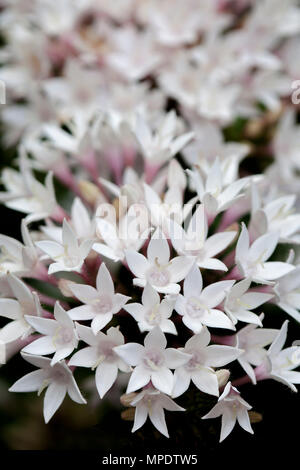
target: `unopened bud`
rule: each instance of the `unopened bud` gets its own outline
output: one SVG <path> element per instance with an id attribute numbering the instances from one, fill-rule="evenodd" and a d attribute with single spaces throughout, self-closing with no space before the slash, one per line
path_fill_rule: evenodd
<path id="1" fill-rule="evenodd" d="M 124 394 L 120 397 L 120 401 L 123 406 L 131 406 L 131 403 L 136 396 L 137 394 L 134 392 L 130 392 L 132 393 Z"/>
<path id="2" fill-rule="evenodd" d="M 220 388 L 226 385 L 229 379 L 230 373 L 230 371 L 226 369 L 221 369 L 217 371 L 216 372 L 218 383 L 219 388 Z"/>
<path id="3" fill-rule="evenodd" d="M 83 180 L 81 180 L 78 184 L 82 195 L 85 200 L 92 205 L 96 205 L 99 201 L 104 200 L 104 197 L 102 193 L 98 187 L 93 183 L 89 181 Z"/>
<path id="4" fill-rule="evenodd" d="M 263 415 L 259 413 L 254 411 L 249 411 L 249 418 L 251 423 L 256 423 L 261 422 L 263 418 L 262 416 Z"/>
<path id="5" fill-rule="evenodd" d="M 126 421 L 133 421 L 134 419 L 135 413 L 135 409 L 133 408 L 129 408 L 121 412 L 121 418 Z"/>

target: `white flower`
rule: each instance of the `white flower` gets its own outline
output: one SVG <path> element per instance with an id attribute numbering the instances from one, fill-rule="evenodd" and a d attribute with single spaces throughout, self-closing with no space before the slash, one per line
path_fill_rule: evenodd
<path id="1" fill-rule="evenodd" d="M 274 292 L 276 295 L 274 302 L 283 310 L 297 321 L 300 322 L 300 312 L 297 310 L 300 310 L 300 266 L 297 266 L 294 270 L 282 277 L 278 280 L 273 288 Z"/>
<path id="2" fill-rule="evenodd" d="M 244 277 L 248 277 L 257 283 L 268 284 L 273 284 L 268 281 L 272 281 L 281 277 L 296 268 L 288 263 L 274 261 L 268 263 L 267 261 L 274 251 L 278 243 L 279 237 L 279 233 L 268 233 L 256 239 L 250 247 L 249 235 L 248 230 L 243 222 L 241 233 L 239 237 L 236 249 L 236 263 L 240 272 Z"/>
<path id="3" fill-rule="evenodd" d="M 205 212 L 204 205 L 201 204 L 194 213 L 190 221 L 186 231 L 177 223 L 174 221 L 171 222 L 171 227 L 170 234 L 173 246 L 178 253 L 178 254 L 193 257 L 198 266 L 207 269 L 213 269 L 227 271 L 228 269 L 224 263 L 215 257 L 219 253 L 223 251 L 234 239 L 237 232 L 231 231 L 217 233 L 207 238 L 208 230 L 207 218 Z"/>
<path id="4" fill-rule="evenodd" d="M 125 251 L 128 249 L 139 251 L 148 238 L 150 228 L 148 224 L 147 210 L 145 206 L 142 212 L 140 204 L 133 204 L 117 224 L 114 221 L 105 219 L 97 216 L 96 224 L 98 236 L 102 239 L 104 243 L 95 242 L 93 246 L 93 250 L 105 257 L 114 261 L 123 261 L 125 258 Z M 101 210 L 101 206 L 100 205 L 97 212 Z"/>
<path id="5" fill-rule="evenodd" d="M 163 234 L 157 230 L 153 235 L 149 243 L 147 250 L 147 259 L 144 255 L 132 250 L 126 250 L 126 260 L 130 269 L 136 277 L 133 281 L 134 284 L 144 288 L 147 282 L 156 290 L 161 293 L 168 294 L 176 294 L 180 292 L 180 287 L 177 283 L 181 281 L 188 273 L 193 263 L 193 259 L 181 255 L 170 260 L 170 249 L 167 241 Z"/>
<path id="6" fill-rule="evenodd" d="M 88 255 L 92 247 L 93 241 L 91 240 L 86 240 L 79 244 L 77 237 L 69 223 L 64 219 L 63 223 L 62 238 L 62 244 L 55 241 L 40 241 L 36 242 L 36 246 L 46 253 L 49 257 L 55 261 L 54 263 L 50 264 L 48 273 L 51 274 L 61 271 L 80 271 L 85 259 Z"/>
<path id="7" fill-rule="evenodd" d="M 251 181 L 248 177 L 236 180 L 230 184 L 225 184 L 226 167 L 221 168 L 219 158 L 217 158 L 206 175 L 201 174 L 200 168 L 196 168 L 193 170 L 187 170 L 187 171 L 196 190 L 200 201 L 204 204 L 205 209 L 207 213 L 213 216 L 228 209 L 244 195 L 242 191 L 249 183 Z"/>
<path id="8" fill-rule="evenodd" d="M 51 359 L 45 358 L 41 356 L 36 356 L 22 353 L 23 358 L 30 363 L 39 368 L 39 370 L 29 373 L 17 381 L 9 390 L 11 392 L 31 392 L 38 391 L 39 396 L 47 386 L 47 389 L 44 400 L 44 419 L 47 424 L 61 405 L 67 393 L 74 402 L 81 404 L 86 404 L 86 401 L 81 394 L 76 382 L 71 371 L 64 361 L 58 363 L 51 367 Z"/>
<path id="9" fill-rule="evenodd" d="M 172 396 L 176 398 L 184 393 L 188 389 L 191 380 L 200 391 L 214 395 L 219 397 L 218 377 L 213 367 L 221 367 L 235 360 L 243 351 L 232 346 L 212 345 L 208 346 L 211 337 L 207 328 L 203 327 L 201 332 L 191 337 L 187 342 L 184 348 L 179 350 L 191 355 L 190 361 L 175 370 L 174 378 L 175 382 Z"/>
<path id="10" fill-rule="evenodd" d="M 261 322 L 258 316 L 250 310 L 254 309 L 267 302 L 273 297 L 273 295 L 264 293 L 247 291 L 251 284 L 251 279 L 244 279 L 231 287 L 227 294 L 224 304 L 224 310 L 235 325 L 239 321 L 247 323 L 253 323 L 262 326 Z"/>
<path id="11" fill-rule="evenodd" d="M 27 276 L 29 277 L 35 274 L 35 270 L 38 260 L 37 250 L 34 246 L 28 231 L 28 227 L 25 220 L 23 218 L 21 225 L 21 231 L 23 242 L 23 244 L 19 241 L 13 238 L 0 234 L 0 275 L 5 275 L 10 272 L 23 277 Z"/>
<path id="12" fill-rule="evenodd" d="M 135 391 L 147 385 L 151 381 L 154 386 L 160 391 L 171 395 L 174 383 L 174 377 L 170 369 L 175 369 L 181 366 L 190 359 L 190 355 L 184 353 L 174 348 L 166 348 L 167 342 L 165 336 L 159 327 L 155 327 L 146 335 L 143 346 L 137 343 L 128 343 L 124 345 L 115 347 L 114 351 L 128 364 L 135 367 L 130 378 L 127 389 L 127 393 Z"/>
<path id="13" fill-rule="evenodd" d="M 41 316 L 41 308 L 38 296 L 36 293 L 30 291 L 28 287 L 19 279 L 12 274 L 6 276 L 11 290 L 16 299 L 4 298 L 0 298 L 0 316 L 13 320 L 5 325 L 0 331 L 0 340 L 6 343 L 11 342 L 19 338 L 24 338 L 34 331 L 28 321 L 29 316 Z"/>
<path id="14" fill-rule="evenodd" d="M 274 329 L 260 328 L 256 325 L 251 324 L 239 330 L 235 336 L 236 346 L 240 348 L 245 352 L 236 359 L 255 385 L 257 381 L 256 376 L 252 366 L 260 366 L 264 361 L 267 355 L 267 350 L 264 348 L 271 343 L 278 334 L 278 330 Z M 263 315 L 260 315 L 259 321 L 263 319 Z"/>
<path id="15" fill-rule="evenodd" d="M 135 414 L 134 425 L 131 432 L 134 432 L 143 426 L 148 416 L 155 428 L 165 436 L 169 438 L 169 436 L 165 420 L 164 409 L 171 411 L 185 411 L 185 409 L 176 404 L 171 398 L 157 390 L 151 386 L 146 388 L 135 397 L 131 403 L 131 405 L 136 407 Z"/>
<path id="16" fill-rule="evenodd" d="M 228 382 L 224 390 L 217 403 L 202 419 L 216 418 L 222 415 L 222 424 L 220 438 L 220 443 L 232 432 L 237 420 L 241 427 L 249 433 L 253 434 L 249 418 L 248 411 L 252 408 L 240 395 L 239 391 Z"/>
<path id="17" fill-rule="evenodd" d="M 292 370 L 300 366 L 300 350 L 299 346 L 294 346 L 284 349 L 282 349 L 286 341 L 288 324 L 288 319 L 283 324 L 275 339 L 268 350 L 267 356 L 267 360 L 265 364 L 266 372 L 265 378 L 271 378 L 284 384 L 291 388 L 296 393 L 297 389 L 294 384 L 300 384 L 300 373 Z"/>
<path id="18" fill-rule="evenodd" d="M 228 280 L 215 283 L 208 286 L 202 290 L 203 284 L 201 272 L 198 267 L 194 265 L 184 281 L 183 288 L 183 295 L 179 294 L 175 306 L 175 310 L 182 316 L 183 323 L 195 333 L 199 333 L 202 329 L 202 325 L 206 325 L 210 327 L 223 328 L 234 330 L 235 328 L 230 319 L 221 310 L 214 308 L 222 302 L 226 295 L 226 289 L 228 289 L 233 285 L 234 281 Z"/>
<path id="19" fill-rule="evenodd" d="M 194 134 L 193 132 L 187 133 L 180 136 L 176 137 L 177 123 L 178 119 L 176 114 L 174 111 L 170 111 L 165 117 L 159 128 L 154 133 L 142 116 L 137 116 L 135 131 L 136 137 L 141 148 L 145 159 L 153 164 L 161 165 L 173 157 L 193 138 Z"/>
<path id="20" fill-rule="evenodd" d="M 115 292 L 113 281 L 105 263 L 102 263 L 99 269 L 96 280 L 96 288 L 89 285 L 70 283 L 69 287 L 71 291 L 84 305 L 72 309 L 68 312 L 70 317 L 74 320 L 92 320 L 91 326 L 95 335 L 106 326 L 112 319 L 114 314 L 118 313 L 123 308 L 125 303 L 131 298 Z"/>
<path id="21" fill-rule="evenodd" d="M 73 322 L 68 314 L 57 301 L 54 310 L 54 319 L 44 318 L 26 317 L 27 322 L 32 326 L 34 330 L 43 335 L 42 337 L 37 339 L 21 350 L 26 353 L 38 355 L 46 355 L 55 353 L 51 363 L 53 365 L 70 355 L 75 348 L 77 348 L 78 343 L 78 339 Z"/>
<path id="22" fill-rule="evenodd" d="M 158 325 L 162 331 L 166 333 L 177 334 L 177 332 L 174 323 L 169 319 L 173 310 L 175 300 L 165 298 L 161 301 L 158 293 L 147 283 L 143 291 L 142 298 L 142 303 L 135 303 L 127 304 L 124 308 L 138 323 L 139 328 L 141 332 L 149 331 Z"/>
<path id="23" fill-rule="evenodd" d="M 114 351 L 114 347 L 124 344 L 124 337 L 118 328 L 113 327 L 109 328 L 106 334 L 99 332 L 95 335 L 91 328 L 78 324 L 77 325 L 77 331 L 80 339 L 89 345 L 74 354 L 69 362 L 69 366 L 89 367 L 96 370 L 95 380 L 97 389 L 101 399 L 112 386 L 117 379 L 118 369 L 124 372 L 129 372 L 130 368 Z"/>

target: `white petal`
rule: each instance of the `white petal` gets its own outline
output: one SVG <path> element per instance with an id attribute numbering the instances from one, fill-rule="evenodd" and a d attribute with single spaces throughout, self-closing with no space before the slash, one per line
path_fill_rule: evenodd
<path id="1" fill-rule="evenodd" d="M 177 397 L 183 394 L 189 388 L 191 377 L 190 373 L 188 373 L 184 367 L 179 367 L 181 368 L 176 369 L 174 373 L 174 384 L 172 393 L 172 397 L 176 398 Z"/>
<path id="2" fill-rule="evenodd" d="M 47 389 L 44 400 L 44 415 L 45 423 L 48 423 L 58 409 L 61 405 L 65 397 L 67 389 L 66 390 L 66 385 L 55 383 L 51 383 Z"/>
<path id="3" fill-rule="evenodd" d="M 212 367 L 220 367 L 225 365 L 233 361 L 242 354 L 243 351 L 234 347 L 217 345 L 210 345 L 205 350 L 205 363 Z"/>
<path id="4" fill-rule="evenodd" d="M 212 308 L 220 304 L 224 299 L 226 294 L 226 290 L 229 290 L 232 285 L 233 285 L 234 281 L 228 280 L 230 281 L 221 281 L 211 284 L 203 289 L 202 293 L 201 294 L 201 300 L 208 308 Z"/>
<path id="5" fill-rule="evenodd" d="M 149 383 L 151 376 L 150 378 L 150 373 L 143 368 L 144 367 L 137 366 L 132 373 L 127 387 L 127 393 L 130 393 L 139 389 L 145 386 Z"/>
<path id="6" fill-rule="evenodd" d="M 148 408 L 142 403 L 138 403 L 136 407 L 135 413 L 134 424 L 132 430 L 132 432 L 134 432 L 142 427 L 146 421 L 148 414 Z"/>
<path id="7" fill-rule="evenodd" d="M 0 316 L 3 317 L 13 320 L 17 320 L 22 315 L 22 311 L 18 301 L 13 299 L 8 299 L 0 298 Z"/>
<path id="8" fill-rule="evenodd" d="M 117 354 L 120 357 L 128 364 L 134 366 L 138 365 L 141 362 L 144 355 L 145 350 L 143 346 L 137 343 L 127 343 L 127 344 L 119 346 L 114 347 L 113 349 Z"/>
<path id="9" fill-rule="evenodd" d="M 192 297 L 196 297 L 200 295 L 201 294 L 203 282 L 201 273 L 199 269 L 196 265 L 194 265 L 186 277 L 184 281 L 183 288 L 184 296 L 188 298 Z"/>
<path id="10" fill-rule="evenodd" d="M 36 331 L 44 335 L 54 336 L 56 331 L 59 326 L 58 322 L 56 320 L 31 316 L 26 316 L 26 320 L 32 327 Z"/>
<path id="11" fill-rule="evenodd" d="M 34 341 L 22 349 L 22 352 L 38 355 L 46 355 L 54 353 L 56 349 L 51 336 L 46 336 L 39 338 Z"/>
<path id="12" fill-rule="evenodd" d="M 69 317 L 73 320 L 92 320 L 97 314 L 91 305 L 83 305 L 82 306 L 76 307 L 68 311 Z"/>
<path id="13" fill-rule="evenodd" d="M 21 337 L 28 332 L 29 332 L 30 328 L 30 327 L 26 326 L 23 321 L 21 321 L 15 320 L 17 321 L 12 321 L 3 327 L 0 331 L 0 340 L 6 343 L 12 342 Z"/>
<path id="14" fill-rule="evenodd" d="M 187 275 L 191 269 L 194 263 L 194 259 L 192 258 L 187 257 L 183 256 L 179 256 L 172 259 L 168 268 L 169 273 L 170 271 L 171 277 L 171 282 L 173 283 L 177 283 L 183 280 Z"/>
<path id="15" fill-rule="evenodd" d="M 38 391 L 40 388 L 45 378 L 45 372 L 42 370 L 36 370 L 26 375 L 20 379 L 13 385 L 10 387 L 9 391 L 12 392 L 31 392 Z"/>
<path id="16" fill-rule="evenodd" d="M 165 349 L 167 344 L 167 341 L 165 336 L 159 327 L 156 326 L 156 327 L 151 330 L 147 335 L 145 338 L 144 343 L 146 349 Z"/>
<path id="17" fill-rule="evenodd" d="M 183 352 L 179 351 L 178 349 L 172 348 L 168 348 L 165 352 L 165 358 L 167 367 L 171 369 L 175 369 L 182 366 L 187 363 L 192 356 Z"/>
<path id="18" fill-rule="evenodd" d="M 93 329 L 94 334 L 96 334 L 106 326 L 111 320 L 113 316 L 111 313 L 108 313 L 104 314 L 99 314 L 93 318 L 91 325 L 92 331 Z"/>
<path id="19" fill-rule="evenodd" d="M 218 380 L 215 372 L 206 368 L 204 368 L 194 372 L 191 376 L 191 378 L 196 387 L 203 392 L 209 394 L 216 396 L 219 396 Z"/>
<path id="20" fill-rule="evenodd" d="M 128 263 L 129 268 L 133 273 L 136 277 L 144 279 L 146 271 L 150 268 L 150 264 L 148 260 L 141 254 L 133 250 L 126 250 L 125 254 L 127 263 Z"/>
<path id="21" fill-rule="evenodd" d="M 98 292 L 102 295 L 104 294 L 112 297 L 113 296 L 115 291 L 114 288 L 114 284 L 112 280 L 111 276 L 105 264 L 106 263 L 102 263 L 99 269 L 97 276 L 96 283 Z"/>
<path id="22" fill-rule="evenodd" d="M 92 368 L 96 363 L 99 355 L 96 348 L 94 347 L 86 347 L 77 352 L 73 355 L 69 361 L 68 365 L 71 366 L 75 366 Z"/>
<path id="23" fill-rule="evenodd" d="M 96 370 L 96 375 L 95 377 L 97 389 L 101 399 L 102 398 L 112 386 L 117 378 L 118 372 L 118 366 L 114 363 L 108 363 L 104 362 L 98 366 Z"/>
<path id="24" fill-rule="evenodd" d="M 171 371 L 166 367 L 161 367 L 160 369 L 156 371 L 151 373 L 151 380 L 155 388 L 166 394 L 171 395 L 173 389 L 174 383 L 174 377 Z"/>
<path id="25" fill-rule="evenodd" d="M 166 424 L 164 412 L 163 408 L 158 404 L 160 403 L 155 403 L 153 407 L 152 413 L 149 414 L 149 417 L 152 423 L 158 431 L 162 433 L 164 436 L 169 437 L 169 436 Z"/>
<path id="26" fill-rule="evenodd" d="M 231 321 L 224 313 L 219 310 L 215 309 L 209 309 L 203 316 L 201 319 L 202 323 L 210 327 L 219 328 L 224 328 L 226 329 L 235 330 L 235 328 Z"/>
<path id="27" fill-rule="evenodd" d="M 236 422 L 236 419 L 232 412 L 228 409 L 224 409 L 224 412 L 222 417 L 222 421 L 220 438 L 220 442 L 221 442 L 230 434 L 234 427 Z"/>

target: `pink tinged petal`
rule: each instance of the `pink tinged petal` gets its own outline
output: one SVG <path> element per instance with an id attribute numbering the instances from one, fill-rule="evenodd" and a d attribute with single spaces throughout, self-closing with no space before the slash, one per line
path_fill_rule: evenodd
<path id="1" fill-rule="evenodd" d="M 215 371 L 211 370 L 207 368 L 203 368 L 195 372 L 191 375 L 191 378 L 196 387 L 204 393 L 210 394 L 215 396 L 219 396 L 219 392 L 218 383 L 217 377 Z"/>
<path id="2" fill-rule="evenodd" d="M 287 263 L 281 262 L 265 262 L 262 267 L 261 265 L 257 266 L 256 278 L 258 278 L 268 280 L 273 280 L 277 279 L 294 270 L 296 268 L 292 265 Z"/>
<path id="3" fill-rule="evenodd" d="M 143 403 L 138 403 L 136 406 L 134 421 L 134 426 L 133 424 L 132 432 L 134 432 L 139 429 L 143 426 L 147 419 L 148 414 L 148 410 L 147 406 Z"/>
<path id="4" fill-rule="evenodd" d="M 73 252 L 74 251 L 78 250 L 78 244 L 76 235 L 71 226 L 67 221 L 68 220 L 64 219 L 63 224 L 62 237 L 63 245 L 68 247 L 69 250 Z"/>
<path id="5" fill-rule="evenodd" d="M 236 257 L 235 255 L 236 262 L 242 263 L 242 264 L 247 260 L 250 243 L 249 238 L 249 234 L 245 224 L 243 223 L 242 225 L 242 229 L 237 243 L 236 250 Z"/>
<path id="6" fill-rule="evenodd" d="M 22 304 L 23 301 L 25 306 L 26 304 L 26 310 L 34 310 L 34 304 L 32 294 L 31 292 L 24 282 L 23 282 L 12 274 L 9 274 L 7 278 L 10 287 L 14 295 Z M 33 314 L 33 311 L 29 312 Z"/>
<path id="7" fill-rule="evenodd" d="M 145 370 L 145 368 L 140 366 L 137 366 L 132 373 L 128 383 L 127 389 L 127 393 L 130 393 L 135 391 L 145 386 L 150 382 L 151 376 L 149 371 Z"/>
<path id="8" fill-rule="evenodd" d="M 201 294 L 201 300 L 207 308 L 212 308 L 220 304 L 224 299 L 226 294 L 226 290 L 230 289 L 234 283 L 234 280 L 230 280 L 228 281 L 220 281 L 210 285 L 204 288 Z"/>
<path id="9" fill-rule="evenodd" d="M 157 326 L 151 330 L 146 336 L 144 341 L 144 345 L 146 349 L 165 349 L 167 344 L 167 342 L 166 338 L 164 334 L 158 326 Z"/>
<path id="10" fill-rule="evenodd" d="M 172 393 L 172 397 L 175 398 L 182 395 L 189 387 L 191 378 L 191 374 L 187 372 L 185 368 L 183 367 L 179 367 L 181 368 L 176 369 L 174 373 L 174 384 Z"/>
<path id="11" fill-rule="evenodd" d="M 96 382 L 96 385 L 100 398 L 103 398 L 108 391 L 112 386 L 117 378 L 118 372 L 118 368 L 117 364 L 113 363 L 108 363 L 104 362 L 98 366 L 96 370 L 96 374 L 95 378 Z"/>
<path id="12" fill-rule="evenodd" d="M 162 434 L 167 437 L 169 437 L 169 436 L 165 419 L 165 416 L 164 411 L 159 402 L 158 402 L 153 405 L 153 409 L 151 413 L 149 413 L 149 417 L 152 423 L 158 431 Z"/>
<path id="13" fill-rule="evenodd" d="M 71 329 L 75 328 L 72 320 L 69 316 L 67 312 L 63 309 L 58 301 L 57 301 L 54 308 L 54 316 L 57 321 L 62 325 Z"/>
<path id="14" fill-rule="evenodd" d="M 182 366 L 187 363 L 192 356 L 189 354 L 187 354 L 178 350 L 174 348 L 169 348 L 165 350 L 165 358 L 166 366 L 171 369 L 175 369 Z"/>
<path id="15" fill-rule="evenodd" d="M 105 264 L 106 263 L 102 263 L 99 269 L 97 276 L 96 283 L 97 289 L 100 295 L 104 295 L 103 294 L 107 295 L 111 297 L 113 296 L 115 291 L 114 288 L 114 284 L 111 277 L 110 273 Z"/>
<path id="16" fill-rule="evenodd" d="M 143 291 L 142 298 L 142 303 L 145 307 L 149 307 L 149 308 L 153 307 L 160 302 L 160 298 L 158 294 L 153 288 L 150 284 L 147 283 Z"/>
<path id="17" fill-rule="evenodd" d="M 44 335 L 54 336 L 59 325 L 57 321 L 52 319 L 36 317 L 32 316 L 25 316 L 26 320 L 32 327 L 36 331 Z"/>
<path id="18" fill-rule="evenodd" d="M 218 270 L 224 271 L 228 271 L 228 269 L 226 265 L 221 261 L 217 259 L 213 258 L 207 258 L 209 259 L 200 260 L 202 259 L 197 260 L 197 265 L 205 269 Z"/>
<path id="19" fill-rule="evenodd" d="M 137 343 L 127 343 L 127 344 L 119 346 L 114 347 L 113 349 L 119 357 L 123 360 L 128 364 L 132 366 L 135 366 L 141 363 L 142 360 L 145 352 L 145 348 L 141 345 Z"/>
<path id="20" fill-rule="evenodd" d="M 194 263 L 194 259 L 192 258 L 187 257 L 183 256 L 179 256 L 172 259 L 168 268 L 168 270 L 170 274 L 170 279 L 171 283 L 177 283 L 183 280 L 187 275 L 191 269 Z"/>
<path id="21" fill-rule="evenodd" d="M 222 328 L 233 330 L 235 330 L 235 328 L 233 324 L 229 318 L 222 312 L 220 310 L 214 309 L 209 309 L 201 318 L 201 322 L 209 327 Z"/>
<path id="22" fill-rule="evenodd" d="M 213 235 L 207 239 L 204 245 L 204 250 L 208 258 L 213 258 L 217 254 L 218 254 L 228 247 L 228 246 L 234 239 L 236 235 L 236 232 L 231 231 L 228 232 L 218 233 Z"/>
<path id="23" fill-rule="evenodd" d="M 244 357 L 241 357 L 237 359 L 239 363 L 246 373 L 250 378 L 253 384 L 256 384 L 257 382 L 254 370 L 252 366 L 247 361 L 242 358 Z"/>
<path id="24" fill-rule="evenodd" d="M 97 346 L 98 342 L 98 337 L 94 335 L 94 334 L 91 328 L 80 324 L 78 323 L 76 323 L 76 330 L 80 339 L 91 346 Z"/>
<path id="25" fill-rule="evenodd" d="M 76 307 L 68 311 L 69 317 L 73 320 L 84 320 L 82 321 L 88 320 L 92 320 L 97 314 L 97 313 L 93 308 L 92 306 L 88 305 L 81 305 L 83 306 Z"/>
<path id="26" fill-rule="evenodd" d="M 36 355 L 46 355 L 54 353 L 56 350 L 56 348 L 54 344 L 51 336 L 45 336 L 41 338 L 39 338 L 28 345 L 24 348 L 22 349 L 22 353 L 23 352 Z"/>
<path id="27" fill-rule="evenodd" d="M 161 234 L 160 238 L 155 238 L 155 237 L 157 233 L 156 231 L 149 243 L 147 250 L 147 256 L 149 261 L 152 265 L 156 263 L 160 265 L 164 265 L 168 264 L 170 257 L 170 251 L 168 243 L 166 239 L 161 237 L 163 236 Z"/>
<path id="28" fill-rule="evenodd" d="M 75 402 L 79 404 L 85 404 L 87 403 L 83 396 L 82 395 L 75 380 L 73 376 L 71 376 L 70 379 L 70 383 L 68 384 L 67 391 L 71 399 Z"/>
<path id="29" fill-rule="evenodd" d="M 183 288 L 184 296 L 188 298 L 191 297 L 196 297 L 200 295 L 202 290 L 203 282 L 201 273 L 199 269 L 196 265 L 194 265 L 186 277 L 184 281 Z"/>
<path id="30" fill-rule="evenodd" d="M 277 245 L 279 237 L 279 233 L 268 233 L 263 235 L 255 240 L 252 245 L 249 251 L 249 260 L 256 263 L 258 259 L 260 263 L 261 262 L 265 262 L 271 256 L 275 249 Z"/>
<path id="31" fill-rule="evenodd" d="M 23 322 L 16 320 L 5 325 L 0 331 L 0 340 L 6 343 L 12 342 L 21 337 L 30 331 L 30 327 L 26 326 L 23 321 L 21 321 Z"/>
<path id="32" fill-rule="evenodd" d="M 47 254 L 50 258 L 55 259 L 58 257 L 63 256 L 64 252 L 64 250 L 63 246 L 56 242 L 52 241 L 40 241 L 35 243 L 38 248 Z"/>
<path id="33" fill-rule="evenodd" d="M 255 309 L 261 305 L 269 301 L 269 300 L 274 296 L 269 294 L 256 292 L 251 292 L 244 294 L 241 299 L 241 301 L 243 305 L 245 304 L 246 309 L 249 310 Z"/>
<path id="34" fill-rule="evenodd" d="M 13 299 L 7 299 L 1 298 L 0 301 L 0 316 L 6 318 L 13 320 L 16 320 L 21 317 L 22 313 L 22 311 L 20 305 L 18 301 Z"/>
<path id="35" fill-rule="evenodd" d="M 252 434 L 254 433 L 250 423 L 249 415 L 246 409 L 239 409 L 237 413 L 237 420 L 240 426 L 246 431 Z"/>
<path id="36" fill-rule="evenodd" d="M 236 423 L 236 418 L 234 414 L 227 408 L 225 408 L 223 413 L 222 420 L 221 431 L 220 438 L 220 442 L 221 442 L 230 434 L 234 427 Z"/>
<path id="37" fill-rule="evenodd" d="M 68 346 L 64 346 L 58 349 L 57 350 L 53 357 L 51 362 L 51 366 L 53 366 L 57 363 L 63 359 L 64 359 L 70 355 L 74 349 L 74 346 L 72 345 L 66 345 Z"/>
<path id="38" fill-rule="evenodd" d="M 186 343 L 186 348 L 191 349 L 202 349 L 206 347 L 209 344 L 211 337 L 209 330 L 204 326 L 199 333 L 191 337 Z"/>
<path id="39" fill-rule="evenodd" d="M 174 383 L 174 377 L 171 371 L 166 367 L 161 367 L 160 369 L 151 373 L 151 380 L 155 388 L 166 394 L 171 395 L 173 389 Z"/>
<path id="40" fill-rule="evenodd" d="M 47 389 L 44 400 L 44 415 L 45 423 L 48 423 L 58 409 L 61 405 L 65 397 L 67 389 L 65 385 L 57 383 L 51 383 Z"/>
<path id="41" fill-rule="evenodd" d="M 214 345 L 210 345 L 205 350 L 205 363 L 212 367 L 220 367 L 225 365 L 233 361 L 243 353 L 243 350 L 228 346 Z"/>
<path id="42" fill-rule="evenodd" d="M 95 366 L 99 357 L 99 355 L 96 348 L 94 347 L 86 347 L 75 353 L 71 358 L 68 363 L 69 366 L 75 366 L 91 368 Z"/>
<path id="43" fill-rule="evenodd" d="M 124 310 L 128 312 L 136 321 L 142 321 L 144 317 L 145 311 L 146 311 L 144 306 L 140 304 L 136 303 L 132 303 L 124 306 Z"/>
<path id="44" fill-rule="evenodd" d="M 286 320 L 283 324 L 275 339 L 271 345 L 268 351 L 268 355 L 271 357 L 275 356 L 280 352 L 284 345 L 286 340 L 287 334 L 288 324 L 288 320 Z"/>
<path id="45" fill-rule="evenodd" d="M 91 327 L 95 335 L 101 330 L 112 320 L 113 316 L 111 313 L 108 313 L 104 314 L 99 314 L 93 318 L 91 325 Z"/>
<path id="46" fill-rule="evenodd" d="M 183 323 L 196 334 L 200 332 L 202 329 L 203 325 L 201 320 L 196 318 L 193 318 L 187 315 L 184 315 L 182 319 Z"/>
<path id="47" fill-rule="evenodd" d="M 101 255 L 116 262 L 119 261 L 120 257 L 116 255 L 115 251 L 111 248 L 107 246 L 102 243 L 94 243 L 93 248 L 93 250 L 100 254 Z"/>
<path id="48" fill-rule="evenodd" d="M 38 370 L 30 373 L 26 375 L 20 379 L 11 386 L 9 390 L 11 392 L 31 392 L 38 391 L 40 388 L 45 378 L 45 372 L 42 370 Z"/>
<path id="49" fill-rule="evenodd" d="M 222 415 L 224 410 L 224 404 L 221 402 L 217 402 L 217 403 L 206 415 L 201 418 L 203 419 L 207 419 L 216 418 Z M 219 399 L 220 400 L 221 396 Z"/>
<path id="50" fill-rule="evenodd" d="M 74 296 L 78 299 L 83 303 L 88 304 L 93 301 L 100 296 L 97 290 L 93 287 L 88 285 L 71 283 L 70 282 L 69 287 Z"/>
<path id="51" fill-rule="evenodd" d="M 119 294 L 115 294 L 113 300 L 113 304 L 112 313 L 115 314 L 117 313 L 123 308 L 127 301 L 131 299 L 130 297 L 122 294 L 117 293 Z"/>
<path id="52" fill-rule="evenodd" d="M 125 254 L 127 263 L 128 263 L 129 268 L 133 274 L 139 278 L 145 278 L 146 273 L 147 271 L 150 267 L 151 266 L 148 260 L 141 254 L 133 250 L 126 250 Z"/>

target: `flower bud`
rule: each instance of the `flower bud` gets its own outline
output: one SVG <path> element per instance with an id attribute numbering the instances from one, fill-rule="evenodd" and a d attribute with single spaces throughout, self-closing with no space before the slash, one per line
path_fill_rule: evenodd
<path id="1" fill-rule="evenodd" d="M 131 403 L 137 394 L 135 392 L 131 392 L 133 393 L 124 394 L 120 397 L 120 401 L 123 406 L 131 406 Z"/>
<path id="2" fill-rule="evenodd" d="M 58 283 L 58 287 L 63 295 L 67 297 L 75 297 L 70 289 L 70 284 L 73 282 L 66 279 L 59 279 Z M 74 282 L 73 284 L 75 284 Z"/>
<path id="3" fill-rule="evenodd" d="M 121 413 L 121 418 L 126 421 L 132 421 L 134 420 L 135 410 L 134 408 L 128 408 Z"/>
<path id="4" fill-rule="evenodd" d="M 249 411 L 248 414 L 249 414 L 249 418 L 251 423 L 257 423 L 262 421 L 262 418 L 263 420 L 262 414 L 259 413 L 254 411 Z"/>
<path id="5" fill-rule="evenodd" d="M 82 195 L 85 200 L 92 205 L 95 205 L 100 201 L 104 199 L 103 195 L 99 188 L 93 183 L 89 181 L 81 180 L 78 184 Z"/>

